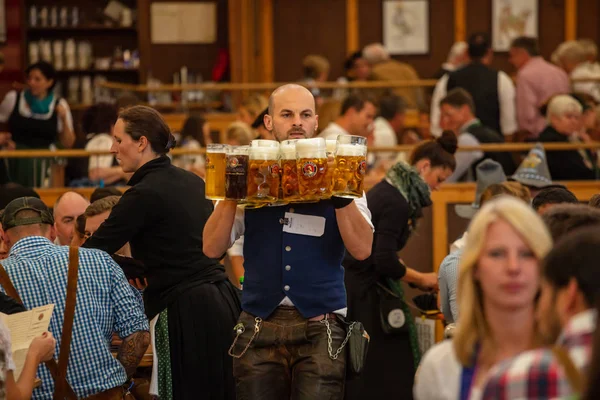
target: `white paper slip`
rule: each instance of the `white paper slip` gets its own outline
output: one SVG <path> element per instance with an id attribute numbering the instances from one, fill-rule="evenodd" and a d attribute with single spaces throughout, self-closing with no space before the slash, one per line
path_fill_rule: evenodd
<path id="1" fill-rule="evenodd" d="M 47 332 L 54 308 L 54 304 L 47 305 L 35 308 L 29 311 L 9 315 L 0 312 L 0 317 L 10 332 L 12 345 L 11 350 L 16 369 L 14 373 L 15 380 L 18 380 L 24 366 L 28 350 L 31 343 L 34 338 L 41 335 L 45 332 Z"/>
<path id="2" fill-rule="evenodd" d="M 320 237 L 324 234 L 325 226 L 325 218 L 323 217 L 299 214 L 286 212 L 283 222 L 283 231 L 288 233 L 311 236 Z"/>

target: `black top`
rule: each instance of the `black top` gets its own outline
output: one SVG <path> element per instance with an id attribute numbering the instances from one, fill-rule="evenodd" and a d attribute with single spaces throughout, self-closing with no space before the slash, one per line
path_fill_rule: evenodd
<path id="1" fill-rule="evenodd" d="M 474 103 L 476 115 L 484 125 L 489 127 L 497 132 L 501 132 L 500 119 L 500 111 L 498 85 L 498 72 L 478 62 L 473 62 L 449 74 L 447 85 L 447 91 L 459 87 L 464 89 L 472 95 Z"/>
<path id="2" fill-rule="evenodd" d="M 481 144 L 492 143 L 505 143 L 504 136 L 498 132 L 480 123 L 478 124 L 473 124 L 467 127 L 466 131 L 474 136 Z M 511 153 L 507 152 L 485 152 L 483 159 L 489 158 L 501 164 L 504 171 L 505 175 L 510 176 L 516 171 L 516 166 Z M 473 165 L 473 176 L 475 176 L 475 169 L 478 162 Z"/>
<path id="3" fill-rule="evenodd" d="M 553 180 L 588 180 L 595 179 L 595 172 L 586 166 L 580 153 L 576 150 L 568 151 L 549 151 L 546 153 L 549 170 Z M 569 143 L 569 138 L 555 130 L 552 126 L 548 125 L 539 135 L 539 141 L 544 142 L 556 142 Z"/>
<path id="4" fill-rule="evenodd" d="M 181 293 L 191 287 L 202 283 L 219 281 L 227 279 L 224 269 L 216 260 L 208 258 L 202 251 L 202 235 L 205 224 L 213 209 L 212 201 L 205 199 L 205 182 L 194 174 L 171 165 L 170 159 L 164 155 L 154 160 L 148 162 L 136 171 L 128 183 L 132 187 L 126 191 L 112 211 L 109 217 L 85 243 L 84 247 L 100 249 L 112 254 L 129 241 L 133 258 L 142 261 L 147 269 L 148 287 L 144 293 L 146 312 L 150 318 L 160 312 Z"/>
<path id="5" fill-rule="evenodd" d="M 356 261 L 348 254 L 344 262 L 347 272 L 347 278 L 353 281 L 365 290 L 382 278 L 400 279 L 406 274 L 406 268 L 399 260 L 397 254 L 405 245 L 409 237 L 409 213 L 408 202 L 398 190 L 384 179 L 367 192 L 368 207 L 372 215 L 372 220 L 375 230 L 371 256 L 364 261 Z"/>

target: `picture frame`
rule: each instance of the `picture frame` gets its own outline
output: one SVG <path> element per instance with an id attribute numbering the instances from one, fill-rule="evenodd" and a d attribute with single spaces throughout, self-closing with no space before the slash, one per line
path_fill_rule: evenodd
<path id="1" fill-rule="evenodd" d="M 429 0 L 385 0 L 383 3 L 383 45 L 391 55 L 412 55 L 425 54 L 429 53 L 430 39 L 430 19 Z"/>
<path id="2" fill-rule="evenodd" d="M 495 52 L 507 52 L 513 39 L 520 36 L 538 37 L 539 31 L 539 9 L 538 0 L 492 0 L 492 15 L 491 19 L 492 31 L 492 47 Z"/>

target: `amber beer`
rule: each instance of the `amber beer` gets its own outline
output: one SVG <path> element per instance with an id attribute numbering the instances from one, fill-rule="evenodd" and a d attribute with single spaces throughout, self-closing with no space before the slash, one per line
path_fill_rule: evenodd
<path id="1" fill-rule="evenodd" d="M 230 146 L 228 150 L 226 160 L 225 183 L 225 198 L 229 200 L 242 200 L 246 198 L 247 192 L 247 177 L 249 157 L 249 146 Z"/>
<path id="2" fill-rule="evenodd" d="M 281 187 L 282 199 L 289 202 L 298 201 L 300 200 L 298 183 L 298 179 L 296 159 L 296 144 L 297 140 L 286 140 L 281 143 L 280 148 L 281 178 Z"/>
<path id="3" fill-rule="evenodd" d="M 336 166 L 333 175 L 333 195 L 340 197 L 353 198 L 362 197 L 364 177 L 366 173 L 366 155 L 367 151 L 366 138 L 358 136 L 338 135 L 335 162 Z"/>
<path id="4" fill-rule="evenodd" d="M 205 179 L 205 198 L 213 200 L 221 200 L 225 198 L 225 178 L 226 158 L 226 154 L 228 146 L 223 144 L 208 144 L 206 152 L 206 161 L 205 166 L 206 172 Z"/>
<path id="5" fill-rule="evenodd" d="M 298 180 L 299 195 L 302 200 L 307 201 L 316 201 L 331 197 L 331 185 L 327 178 L 328 164 L 326 149 L 326 144 L 324 138 L 314 138 L 310 139 L 301 139 L 296 142 L 296 157 Z"/>
<path id="6" fill-rule="evenodd" d="M 247 180 L 247 194 L 246 201 L 252 203 L 271 203 L 277 201 L 279 196 L 280 178 L 279 151 L 279 142 L 272 140 L 255 140 L 251 142 L 249 160 L 249 166 Z"/>

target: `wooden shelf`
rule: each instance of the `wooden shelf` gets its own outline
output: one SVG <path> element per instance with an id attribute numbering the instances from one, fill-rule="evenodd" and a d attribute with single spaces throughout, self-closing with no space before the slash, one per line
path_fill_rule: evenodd
<path id="1" fill-rule="evenodd" d="M 103 74 L 128 73 L 139 73 L 139 68 L 122 68 L 100 69 L 91 69 L 75 69 L 69 70 L 65 69 L 61 70 L 57 70 L 57 74 Z"/>
<path id="2" fill-rule="evenodd" d="M 160 104 L 152 105 L 153 108 L 159 111 L 168 111 L 175 110 L 179 108 L 184 108 L 190 110 L 200 110 L 213 109 L 218 108 L 222 106 L 221 102 L 192 103 L 188 103 L 185 107 L 179 102 L 175 102 L 168 104 Z M 82 104 L 70 104 L 69 106 L 72 111 L 77 111 L 84 110 L 90 107 L 92 104 L 88 105 Z M 147 103 L 139 103 L 142 105 L 151 106 Z"/>
<path id="3" fill-rule="evenodd" d="M 28 33 L 60 33 L 64 32 L 75 33 L 84 33 L 88 32 L 92 33 L 103 32 L 128 33 L 137 33 L 137 28 L 133 26 L 131 27 L 112 26 L 94 25 L 79 25 L 81 26 L 59 27 L 28 27 L 27 30 Z"/>

